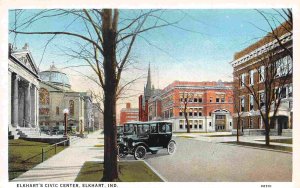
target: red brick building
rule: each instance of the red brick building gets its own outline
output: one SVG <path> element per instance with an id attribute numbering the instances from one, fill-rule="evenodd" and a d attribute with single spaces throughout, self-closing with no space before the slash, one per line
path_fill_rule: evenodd
<path id="1" fill-rule="evenodd" d="M 191 132 L 203 132 L 226 131 L 231 131 L 232 127 L 233 99 L 232 83 L 219 81 L 217 82 L 197 82 L 175 81 L 159 92 L 153 95 L 149 98 L 148 117 L 149 120 L 172 120 L 174 126 L 173 130 L 177 132 L 186 132 L 187 124 L 183 114 L 184 108 L 184 100 L 188 100 L 187 108 L 188 118 Z"/>
<path id="2" fill-rule="evenodd" d="M 124 125 L 124 123 L 132 121 L 138 121 L 139 119 L 139 112 L 138 108 L 131 108 L 131 104 L 130 103 L 126 103 L 126 108 L 122 108 L 120 114 L 120 125 Z"/>
<path id="3" fill-rule="evenodd" d="M 274 124 L 270 125 L 270 134 L 279 134 L 284 133 L 291 136 L 292 128 L 293 86 L 292 80 L 293 68 L 293 62 L 291 57 L 279 45 L 276 39 L 269 34 L 248 47 L 239 52 L 235 53 L 234 60 L 230 63 L 233 68 L 233 74 L 235 78 L 234 83 L 236 94 L 234 100 L 239 107 L 235 108 L 233 125 L 235 134 L 238 123 L 238 114 L 240 114 L 239 129 L 243 128 L 244 133 L 249 134 L 264 134 L 264 126 L 263 119 L 261 116 L 260 111 L 264 112 L 266 98 L 265 91 L 267 90 L 275 93 L 268 97 L 272 103 L 279 98 L 281 98 L 281 102 L 275 115 L 275 119 Z M 291 51 L 293 50 L 293 34 L 287 30 L 293 30 L 285 23 L 274 31 L 278 36 L 284 46 Z M 273 116 L 274 110 L 274 105 L 270 105 L 270 117 Z M 249 87 L 254 88 L 252 93 L 248 90 Z M 255 102 L 255 98 L 259 98 L 259 103 Z M 272 85 L 268 84 L 272 80 Z"/>

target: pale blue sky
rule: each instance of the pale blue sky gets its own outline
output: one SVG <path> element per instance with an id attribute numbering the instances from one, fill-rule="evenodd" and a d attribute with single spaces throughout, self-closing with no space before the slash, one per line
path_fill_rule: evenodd
<path id="1" fill-rule="evenodd" d="M 168 10 L 164 12 L 163 17 L 166 20 L 171 21 L 182 19 L 175 27 L 170 26 L 144 33 L 142 36 L 152 43 L 149 45 L 143 38 L 139 37 L 134 46 L 133 54 L 134 58 L 138 63 L 134 72 L 137 75 L 146 74 L 148 63 L 151 62 L 153 82 L 156 87 L 162 88 L 169 84 L 175 80 L 200 81 L 216 81 L 220 79 L 230 81 L 231 79 L 232 68 L 229 62 L 233 60 L 234 53 L 239 51 L 263 37 L 266 33 L 255 27 L 255 26 L 269 31 L 270 29 L 263 17 L 256 11 L 252 9 L 209 9 L 191 10 L 188 9 L 184 10 Z M 18 35 L 14 41 L 14 34 L 9 34 L 9 41 L 13 43 L 15 42 L 19 48 L 23 46 L 25 42 L 29 43 L 30 48 L 37 64 L 40 65 L 40 70 L 46 70 L 54 60 L 56 67 L 60 68 L 71 65 L 84 64 L 76 60 L 66 62 L 69 57 L 61 56 L 60 47 L 70 45 L 76 38 L 66 38 L 62 36 L 57 36 L 48 46 L 42 61 L 43 47 L 51 36 L 23 35 Z M 81 33 L 84 31 L 79 20 L 72 21 L 71 17 L 64 17 L 59 19 L 46 19 L 39 21 L 27 28 L 28 31 L 62 31 L 68 25 L 67 29 Z M 71 76 L 71 83 L 74 89 L 81 90 L 87 89 L 93 86 L 79 84 L 83 78 L 79 77 L 77 72 L 72 71 L 65 69 Z M 146 79 L 142 79 L 135 87 L 135 93 L 141 93 Z M 121 10 L 121 16 L 134 16 L 138 10 Z M 88 74 L 93 74 L 88 68 L 80 68 L 79 70 Z M 128 71 L 124 73 L 124 78 L 130 78 L 133 71 Z M 14 14 L 10 14 L 10 28 L 14 23 Z M 276 14 L 274 10 L 265 10 L 267 15 Z M 20 16 L 27 16 L 37 11 L 30 11 Z M 280 17 L 276 17 L 281 21 Z M 134 97 L 131 101 L 135 101 Z"/>

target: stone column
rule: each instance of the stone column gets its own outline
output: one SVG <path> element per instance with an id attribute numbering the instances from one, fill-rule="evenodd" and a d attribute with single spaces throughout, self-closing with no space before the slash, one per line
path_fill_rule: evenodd
<path id="1" fill-rule="evenodd" d="M 12 73 L 10 69 L 8 69 L 8 121 L 9 131 L 11 130 L 12 126 Z"/>
<path id="2" fill-rule="evenodd" d="M 31 123 L 34 128 L 36 124 L 35 125 L 35 121 L 36 105 L 35 100 L 36 92 L 36 88 L 35 90 L 36 86 L 34 85 L 32 85 L 32 87 L 30 91 L 31 95 L 32 93 L 31 98 L 31 117 L 30 115 L 31 119 Z"/>
<path id="3" fill-rule="evenodd" d="M 25 92 L 26 93 L 25 104 L 25 115 L 26 125 L 29 125 L 26 127 L 31 127 L 30 122 L 31 124 L 31 94 L 30 89 L 31 91 L 30 87 L 31 89 L 31 83 L 29 82 Z"/>
<path id="4" fill-rule="evenodd" d="M 18 96 L 19 98 L 18 93 L 18 82 L 20 79 L 19 75 L 16 75 L 14 79 L 13 86 L 13 107 L 12 105 L 13 111 L 13 123 L 14 127 L 18 128 L 18 113 L 19 105 Z"/>
<path id="5" fill-rule="evenodd" d="M 35 117 L 35 124 L 38 128 L 39 126 L 39 88 L 37 87 L 36 86 L 35 91 L 36 92 L 35 99 L 36 106 Z"/>

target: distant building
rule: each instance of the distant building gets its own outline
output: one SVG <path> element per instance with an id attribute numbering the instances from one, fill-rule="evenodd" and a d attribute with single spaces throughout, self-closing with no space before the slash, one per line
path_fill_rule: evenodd
<path id="1" fill-rule="evenodd" d="M 120 112 L 120 125 L 124 125 L 124 123 L 132 121 L 138 121 L 139 119 L 139 109 L 137 108 L 131 108 L 131 104 L 130 103 L 126 103 L 126 108 L 122 108 Z"/>
<path id="2" fill-rule="evenodd" d="M 93 109 L 94 129 L 96 130 L 105 128 L 103 126 L 104 121 L 103 123 L 103 114 L 100 109 L 100 104 L 98 103 L 93 103 Z"/>
<path id="3" fill-rule="evenodd" d="M 187 124 L 184 115 L 184 100 L 188 100 L 187 109 L 187 113 L 191 132 L 203 132 L 226 131 L 232 131 L 232 125 L 233 102 L 232 87 L 232 83 L 219 81 L 217 82 L 195 82 L 175 81 L 159 92 L 150 97 L 149 102 L 148 116 L 149 120 L 171 120 L 173 123 L 173 130 L 176 132 L 186 132 Z"/>
<path id="4" fill-rule="evenodd" d="M 85 127 L 90 127 L 93 123 L 92 110 L 92 100 L 90 95 L 86 92 L 77 92 L 72 90 L 71 87 L 68 76 L 51 64 L 50 69 L 40 72 L 41 82 L 40 81 L 39 100 L 39 125 L 52 127 L 57 126 L 64 126 L 64 118 L 63 109 L 69 109 L 68 120 L 68 126 L 76 126 L 77 132 L 84 131 Z"/>
<path id="5" fill-rule="evenodd" d="M 239 52 L 235 53 L 234 60 L 230 63 L 233 67 L 233 73 L 236 77 L 235 84 L 240 94 L 235 97 L 235 104 L 239 105 L 238 110 L 235 110 L 233 123 L 235 132 L 237 128 L 237 113 L 240 113 L 241 119 L 239 127 L 250 134 L 264 134 L 264 124 L 259 111 L 260 107 L 263 112 L 265 96 L 264 93 L 265 89 L 264 80 L 271 75 L 277 78 L 272 77 L 273 83 L 272 88 L 268 89 L 275 91 L 273 96 L 278 95 L 281 97 L 281 104 L 278 109 L 276 116 L 275 124 L 271 125 L 271 130 L 270 134 L 284 133 L 291 134 L 292 124 L 293 91 L 292 74 L 292 59 L 279 45 L 277 41 L 274 37 L 268 35 L 246 48 Z M 288 49 L 293 50 L 293 37 L 292 32 L 288 32 L 287 29 L 293 29 L 288 24 L 284 24 L 273 31 L 278 34 L 278 36 L 284 46 Z M 266 68 L 263 63 L 267 53 L 273 53 L 277 55 L 272 56 L 272 61 L 269 62 L 268 66 L 271 67 L 273 61 L 276 73 L 277 74 L 266 74 Z M 256 93 L 259 93 L 258 99 L 259 97 L 260 104 L 255 103 L 253 93 L 251 94 L 246 88 L 247 85 L 256 88 Z M 279 92 L 278 84 L 285 75 L 288 78 L 283 88 Z M 274 113 L 274 105 L 272 105 L 270 113 Z"/>

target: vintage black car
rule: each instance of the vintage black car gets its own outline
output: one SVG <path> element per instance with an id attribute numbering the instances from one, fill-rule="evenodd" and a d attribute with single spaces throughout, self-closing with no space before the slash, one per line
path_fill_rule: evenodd
<path id="1" fill-rule="evenodd" d="M 118 143 L 119 153 L 119 157 L 124 157 L 129 154 L 133 155 L 136 160 L 141 160 L 145 158 L 147 152 L 152 152 L 150 153 L 155 154 L 161 149 L 167 149 L 168 154 L 173 154 L 176 150 L 176 142 L 172 138 L 172 123 L 167 121 L 155 121 L 151 122 L 139 122 L 133 123 L 133 130 L 132 134 L 128 135 L 123 135 L 120 142 Z M 125 126 L 124 129 L 125 131 Z"/>

